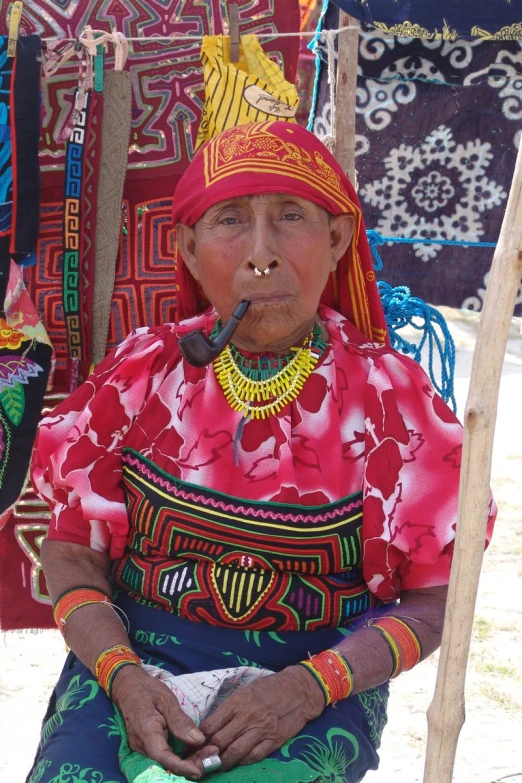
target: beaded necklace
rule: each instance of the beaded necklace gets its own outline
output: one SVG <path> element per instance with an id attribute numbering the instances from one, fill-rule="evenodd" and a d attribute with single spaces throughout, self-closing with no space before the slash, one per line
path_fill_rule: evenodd
<path id="1" fill-rule="evenodd" d="M 252 419 L 264 418 L 279 412 L 283 407 L 296 398 L 327 347 L 327 343 L 322 339 L 322 327 L 316 322 L 300 347 L 291 348 L 289 354 L 283 357 L 271 358 L 267 356 L 260 356 L 258 360 L 247 359 L 233 346 L 229 344 L 213 362 L 214 372 L 229 404 L 234 410 L 243 412 L 244 417 L 250 415 Z M 221 322 L 218 320 L 210 338 L 214 339 L 221 329 Z"/>

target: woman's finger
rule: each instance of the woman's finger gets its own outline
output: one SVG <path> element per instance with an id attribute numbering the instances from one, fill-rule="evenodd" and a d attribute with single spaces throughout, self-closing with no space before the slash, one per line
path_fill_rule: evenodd
<path id="1" fill-rule="evenodd" d="M 207 738 L 211 737 L 217 732 L 228 724 L 233 717 L 235 712 L 234 707 L 235 699 L 233 694 L 223 702 L 222 702 L 215 712 L 203 721 L 200 728 Z"/>
<path id="2" fill-rule="evenodd" d="M 183 760 L 173 753 L 167 742 L 161 735 L 156 734 L 147 738 L 145 742 L 145 755 L 162 765 L 167 771 L 196 780 L 200 778 L 204 771 L 201 761 L 189 759 Z"/>
<path id="3" fill-rule="evenodd" d="M 217 746 L 220 750 L 221 755 L 228 749 L 230 745 L 243 736 L 251 731 L 250 727 L 246 725 L 244 716 L 236 715 L 232 715 L 230 721 L 225 726 L 210 737 L 209 744 Z"/>
<path id="4" fill-rule="evenodd" d="M 263 760 L 275 750 L 276 750 L 275 743 L 269 740 L 264 740 L 253 747 L 239 763 L 239 765 L 249 765 Z"/>
<path id="5" fill-rule="evenodd" d="M 245 759 L 258 747 L 266 741 L 258 728 L 244 732 L 223 751 L 220 755 L 223 770 L 228 770 L 245 763 Z"/>
<path id="6" fill-rule="evenodd" d="M 172 735 L 183 742 L 192 745 L 202 744 L 205 740 L 205 735 L 197 727 L 193 720 L 184 713 L 173 693 L 167 689 L 166 693 L 157 707 L 163 716 Z"/>

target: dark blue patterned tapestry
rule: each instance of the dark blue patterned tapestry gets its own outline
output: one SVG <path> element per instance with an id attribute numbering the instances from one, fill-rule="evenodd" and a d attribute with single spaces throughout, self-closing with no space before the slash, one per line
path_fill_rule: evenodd
<path id="1" fill-rule="evenodd" d="M 386 236 L 415 237 L 477 242 L 497 242 L 522 132 L 522 41 L 504 41 L 421 39 L 395 36 L 364 24 L 360 37 L 356 105 L 356 163 L 359 193 L 367 226 Z M 385 266 L 378 276 L 392 285 L 409 285 L 413 294 L 433 304 L 481 310 L 493 248 L 395 244 L 379 247 Z M 327 67 L 322 65 L 312 127 L 320 138 L 331 132 Z M 330 4 L 324 26 L 334 28 L 338 26 L 338 8 Z M 522 289 L 518 294 L 515 314 L 522 315 Z"/>

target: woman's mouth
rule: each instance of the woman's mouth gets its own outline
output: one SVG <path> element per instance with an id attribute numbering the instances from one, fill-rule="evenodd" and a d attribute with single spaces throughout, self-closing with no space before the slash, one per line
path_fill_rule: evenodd
<path id="1" fill-rule="evenodd" d="M 275 305 L 287 301 L 290 297 L 285 294 L 275 293 L 273 294 L 256 294 L 251 297 L 244 297 L 250 300 L 251 306 L 258 306 Z"/>

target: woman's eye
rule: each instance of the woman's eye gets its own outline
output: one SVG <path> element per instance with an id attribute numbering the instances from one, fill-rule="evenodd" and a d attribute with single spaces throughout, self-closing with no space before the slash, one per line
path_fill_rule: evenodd
<path id="1" fill-rule="evenodd" d="M 226 217 L 225 217 L 220 220 L 220 224 L 225 225 L 234 225 L 239 222 L 238 218 L 234 216 L 228 216 Z"/>
<path id="2" fill-rule="evenodd" d="M 298 213 L 294 213 L 290 212 L 292 213 L 286 213 L 283 215 L 283 219 L 286 220 L 292 221 L 296 221 L 301 219 L 301 215 Z"/>

